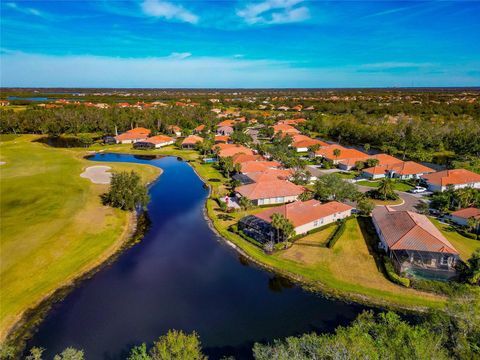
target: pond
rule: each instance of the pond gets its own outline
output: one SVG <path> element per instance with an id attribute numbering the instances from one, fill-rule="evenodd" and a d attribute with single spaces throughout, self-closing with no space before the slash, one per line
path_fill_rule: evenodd
<path id="1" fill-rule="evenodd" d="M 196 331 L 200 336 L 205 353 L 213 360 L 232 354 L 238 359 L 250 359 L 253 342 L 265 342 L 307 332 L 328 332 L 340 325 L 347 325 L 366 307 L 326 298 L 306 291 L 284 279 L 260 269 L 241 257 L 210 229 L 203 215 L 203 210 L 208 191 L 190 166 L 185 162 L 173 157 L 160 158 L 118 154 L 97 154 L 89 159 L 96 161 L 147 163 L 161 168 L 165 171 L 149 189 L 151 199 L 148 210 L 152 223 L 142 242 L 125 251 L 112 263 L 84 282 L 51 310 L 28 345 L 46 347 L 45 359 L 69 346 L 84 349 L 87 359 L 125 359 L 129 348 L 144 342 L 148 344 L 170 329 L 177 329 L 189 332 Z"/>

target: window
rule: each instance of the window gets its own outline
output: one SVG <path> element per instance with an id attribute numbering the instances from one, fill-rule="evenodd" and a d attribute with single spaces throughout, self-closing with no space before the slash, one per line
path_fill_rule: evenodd
<path id="1" fill-rule="evenodd" d="M 319 220 L 315 220 L 313 226 L 316 227 L 317 227 L 319 222 L 317 221 Z"/>
<path id="2" fill-rule="evenodd" d="M 450 257 L 448 256 L 442 256 L 440 260 L 440 264 L 443 265 L 447 265 L 448 263 L 448 261 Z"/>
<path id="3" fill-rule="evenodd" d="M 258 199 L 258 203 L 259 205 L 263 205 L 264 203 L 264 199 Z"/>
<path id="4" fill-rule="evenodd" d="M 278 203 L 284 202 L 284 197 L 277 197 L 276 200 L 277 204 Z"/>

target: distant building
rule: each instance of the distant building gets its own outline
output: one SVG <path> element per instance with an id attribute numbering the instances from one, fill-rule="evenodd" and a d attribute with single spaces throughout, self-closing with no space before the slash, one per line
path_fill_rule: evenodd
<path id="1" fill-rule="evenodd" d="M 212 150 L 216 151 L 218 155 L 218 157 L 222 158 L 225 157 L 232 157 L 237 154 L 239 154 L 254 155 L 253 151 L 250 149 L 244 146 L 236 144 L 228 144 L 220 143 L 212 146 Z"/>
<path id="2" fill-rule="evenodd" d="M 354 168 L 357 161 L 366 161 L 369 157 L 369 155 L 358 150 L 350 148 L 346 148 L 340 145 L 336 144 L 332 144 L 330 145 L 321 147 L 321 148 L 315 151 L 315 156 L 324 158 L 329 161 L 336 165 L 341 169 L 346 170 L 350 170 Z"/>
<path id="3" fill-rule="evenodd" d="M 159 148 L 170 145 L 174 144 L 175 140 L 174 138 L 168 136 L 162 135 L 156 135 L 158 136 L 149 137 L 148 139 L 141 141 L 139 141 L 134 144 L 134 148 L 139 149 L 144 149 Z"/>
<path id="4" fill-rule="evenodd" d="M 184 149 L 194 149 L 197 143 L 203 142 L 203 138 L 196 135 L 192 135 L 188 136 L 182 141 L 181 146 Z"/>
<path id="5" fill-rule="evenodd" d="M 230 126 L 220 126 L 222 127 L 218 127 L 216 133 L 218 134 L 216 135 L 228 136 L 232 135 L 234 131 L 234 128 Z"/>
<path id="6" fill-rule="evenodd" d="M 477 221 L 476 231 L 479 232 L 480 230 L 480 208 L 470 207 L 469 208 L 465 208 L 452 212 L 448 217 L 449 219 L 459 225 L 464 226 L 468 226 L 469 224 L 469 220 L 472 219 L 476 221 Z"/>
<path id="7" fill-rule="evenodd" d="M 137 142 L 146 140 L 149 136 L 151 132 L 149 129 L 139 127 L 127 131 L 119 135 L 115 136 L 115 140 L 117 143 L 126 144 L 135 143 Z"/>
<path id="8" fill-rule="evenodd" d="M 178 137 L 182 135 L 182 132 L 180 127 L 176 125 L 170 125 L 167 127 L 167 131 L 172 134 L 173 134 Z"/>
<path id="9" fill-rule="evenodd" d="M 296 149 L 297 152 L 307 152 L 311 146 L 317 145 L 322 146 L 328 146 L 329 144 L 320 140 L 310 138 L 310 137 L 303 135 L 294 135 L 293 137 L 293 141 L 291 145 L 292 147 Z"/>
<path id="10" fill-rule="evenodd" d="M 480 189 L 480 175 L 464 169 L 455 169 L 451 170 L 447 170 L 441 171 L 434 173 L 421 176 L 426 182 L 430 191 L 438 191 L 442 192 L 446 190 L 450 185 L 455 189 L 470 187 Z"/>

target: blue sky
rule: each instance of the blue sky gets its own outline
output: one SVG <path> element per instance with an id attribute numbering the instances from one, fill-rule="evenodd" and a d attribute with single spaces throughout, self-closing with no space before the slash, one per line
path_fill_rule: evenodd
<path id="1" fill-rule="evenodd" d="M 177 1 L 149 0 L 77 1 L 67 0 L 45 1 L 1 0 L 0 76 L 2 86 L 131 87 L 379 87 L 406 86 L 480 86 L 480 2 L 476 1 L 304 1 L 300 0 L 220 1 Z"/>

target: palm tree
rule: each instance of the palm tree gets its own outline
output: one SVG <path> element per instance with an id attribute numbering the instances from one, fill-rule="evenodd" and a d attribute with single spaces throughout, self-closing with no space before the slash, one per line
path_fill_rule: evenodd
<path id="1" fill-rule="evenodd" d="M 271 215 L 271 225 L 276 231 L 276 237 L 277 242 L 279 238 L 279 233 L 282 227 L 282 220 L 283 216 L 282 215 L 278 213 L 275 213 Z"/>
<path id="2" fill-rule="evenodd" d="M 293 224 L 289 220 L 282 216 L 282 226 L 281 231 L 282 229 L 282 235 L 285 248 L 287 247 L 287 242 L 290 237 L 295 233 L 295 229 Z"/>
<path id="3" fill-rule="evenodd" d="M 393 188 L 393 183 L 392 179 L 388 178 L 384 178 L 381 182 L 379 187 L 377 189 L 377 193 L 379 194 L 380 198 L 384 200 L 397 198 Z"/>

